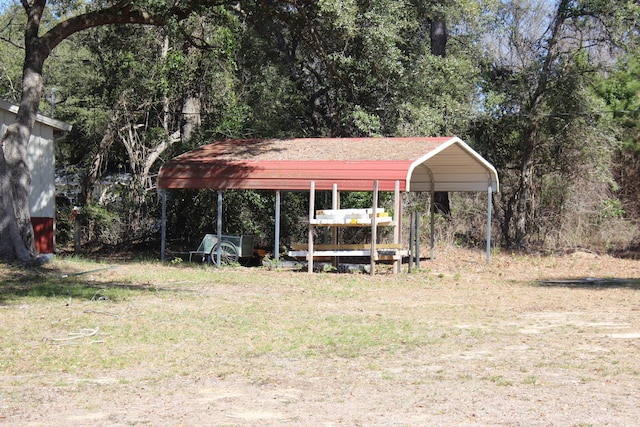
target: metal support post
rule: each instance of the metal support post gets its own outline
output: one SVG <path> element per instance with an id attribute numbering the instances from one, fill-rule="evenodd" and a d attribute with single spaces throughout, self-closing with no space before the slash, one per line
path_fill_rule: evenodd
<path id="1" fill-rule="evenodd" d="M 275 195 L 275 224 L 274 241 L 275 239 L 274 246 L 274 258 L 276 262 L 277 266 L 279 262 L 279 256 L 280 248 L 279 250 L 280 232 L 280 215 L 281 195 L 280 190 L 276 190 Z"/>
<path id="2" fill-rule="evenodd" d="M 487 214 L 486 247 L 486 263 L 490 265 L 491 255 L 491 239 L 492 217 L 492 186 L 493 185 L 489 184 L 488 189 L 488 199 Z"/>
<path id="3" fill-rule="evenodd" d="M 159 190 L 161 198 L 161 261 L 163 262 L 165 261 L 166 245 L 166 213 L 167 191 L 164 189 Z"/>
<path id="4" fill-rule="evenodd" d="M 217 195 L 217 237 L 216 264 L 219 268 L 221 265 L 221 255 L 222 225 L 222 211 L 223 201 L 222 190 L 218 190 Z"/>

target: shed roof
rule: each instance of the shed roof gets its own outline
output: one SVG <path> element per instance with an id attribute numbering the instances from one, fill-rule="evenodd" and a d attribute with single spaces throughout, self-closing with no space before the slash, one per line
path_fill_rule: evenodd
<path id="1" fill-rule="evenodd" d="M 494 167 L 458 137 L 403 137 L 399 138 L 323 138 L 223 140 L 210 143 L 176 157 L 162 166 L 158 179 L 158 187 L 162 189 L 254 189 L 277 190 L 308 190 L 313 180 L 317 190 L 330 190 L 335 183 L 341 191 L 371 191 L 373 183 L 377 179 L 380 191 L 393 191 L 396 181 L 400 182 L 400 191 L 430 191 L 433 183 L 433 191 L 487 191 L 490 184 L 493 191 L 498 191 L 498 176 Z"/>
<path id="2" fill-rule="evenodd" d="M 72 125 L 62 121 L 49 117 L 43 115 L 38 113 L 36 119 L 36 121 L 52 128 L 56 131 L 69 131 L 72 129 Z M 19 106 L 15 105 L 3 100 L 0 100 L 0 109 L 8 111 L 15 115 L 18 114 Z"/>

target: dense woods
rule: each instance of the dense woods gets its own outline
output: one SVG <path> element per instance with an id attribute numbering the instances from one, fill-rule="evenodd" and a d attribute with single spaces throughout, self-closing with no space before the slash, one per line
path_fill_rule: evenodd
<path id="1" fill-rule="evenodd" d="M 640 56 L 638 52 L 640 8 L 634 1 L 565 0 L 553 1 L 400 0 L 184 1 L 62 1 L 25 0 L 0 3 L 0 98 L 21 105 L 17 126 L 4 134 L 0 166 L 2 219 L 0 256 L 6 260 L 34 257 L 21 205 L 20 156 L 36 110 L 72 124 L 74 129 L 56 144 L 56 161 L 60 177 L 75 183 L 58 194 L 57 242 L 60 247 L 73 239 L 69 219 L 73 204 L 85 207 L 84 242 L 116 246 L 158 241 L 159 209 L 154 175 L 165 160 L 217 138 L 274 137 L 459 135 L 498 168 L 502 190 L 494 200 L 494 241 L 503 248 L 546 250 L 585 248 L 600 251 L 624 251 L 638 248 L 640 205 Z M 191 246 L 215 226 L 215 193 L 205 190 L 172 192 L 169 197 L 169 238 L 175 246 Z M 467 194 L 439 194 L 438 239 L 458 244 L 482 244 L 484 211 L 482 196 Z M 224 233 L 257 235 L 266 246 L 273 237 L 273 195 L 269 192 L 226 192 Z M 300 219 L 306 216 L 305 194 L 284 193 L 282 237 L 285 246 L 304 235 Z M 407 210 L 424 211 L 429 195 L 415 194 L 405 200 Z M 367 195 L 346 194 L 344 204 L 368 204 Z M 15 243 L 17 232 L 25 246 Z"/>

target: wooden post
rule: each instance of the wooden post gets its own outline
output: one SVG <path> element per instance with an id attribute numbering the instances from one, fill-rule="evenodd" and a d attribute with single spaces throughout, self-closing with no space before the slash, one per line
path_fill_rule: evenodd
<path id="1" fill-rule="evenodd" d="M 400 244 L 401 238 L 401 205 L 400 182 L 396 179 L 394 190 L 394 214 L 395 218 L 394 225 L 394 237 L 393 244 Z M 401 268 L 402 260 L 400 259 L 394 259 L 393 264 L 393 272 L 396 274 L 400 272 Z"/>
<path id="2" fill-rule="evenodd" d="M 430 261 L 433 261 L 435 257 L 435 192 L 432 184 L 430 207 L 430 235 L 431 233 L 430 240 Z"/>
<path id="3" fill-rule="evenodd" d="M 375 274 L 375 262 L 377 259 L 377 251 L 376 247 L 377 233 L 377 216 L 378 194 L 378 182 L 376 179 L 374 182 L 373 195 L 373 209 L 371 221 L 371 242 L 370 265 L 370 274 L 373 275 Z"/>
<path id="4" fill-rule="evenodd" d="M 415 211 L 410 213 L 409 236 L 409 256 L 408 273 L 411 273 L 413 267 L 414 257 L 414 233 L 415 215 Z"/>
<path id="5" fill-rule="evenodd" d="M 309 220 L 308 243 L 308 252 L 307 256 L 308 264 L 308 272 L 311 273 L 313 272 L 313 225 L 315 206 L 315 182 L 311 181 L 310 185 L 309 202 Z"/>
<path id="6" fill-rule="evenodd" d="M 420 212 L 416 212 L 416 216 L 415 225 L 416 229 L 414 233 L 415 234 L 416 258 L 416 269 L 420 269 L 421 247 L 420 219 L 421 215 Z"/>
<path id="7" fill-rule="evenodd" d="M 74 206 L 72 213 L 73 222 L 74 230 L 74 256 L 81 256 L 81 222 L 79 217 L 81 214 L 81 207 Z"/>
<path id="8" fill-rule="evenodd" d="M 332 187 L 332 209 L 336 210 L 340 208 L 338 188 L 335 182 Z M 338 227 L 332 227 L 332 244 L 337 246 L 338 242 L 338 233 L 339 231 Z M 339 257 L 333 257 L 333 265 L 337 270 L 339 263 Z"/>

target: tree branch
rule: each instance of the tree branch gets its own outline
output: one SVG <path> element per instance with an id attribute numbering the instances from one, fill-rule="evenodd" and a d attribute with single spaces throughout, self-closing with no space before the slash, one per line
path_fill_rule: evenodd
<path id="1" fill-rule="evenodd" d="M 76 33 L 87 29 L 105 25 L 120 24 L 136 24 L 161 26 L 167 23 L 167 18 L 171 17 L 179 21 L 188 17 L 193 11 L 195 2 L 189 3 L 182 8 L 175 6 L 168 10 L 164 14 L 150 12 L 136 9 L 134 3 L 130 0 L 126 0 L 117 3 L 110 7 L 90 12 L 80 15 L 72 17 L 56 25 L 41 37 L 42 46 L 47 48 L 50 51 L 66 38 Z M 23 4 L 27 0 L 22 0 Z M 218 4 L 219 2 L 211 2 Z"/>

